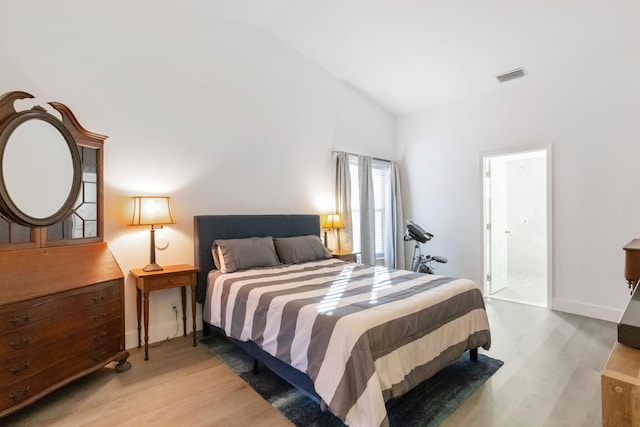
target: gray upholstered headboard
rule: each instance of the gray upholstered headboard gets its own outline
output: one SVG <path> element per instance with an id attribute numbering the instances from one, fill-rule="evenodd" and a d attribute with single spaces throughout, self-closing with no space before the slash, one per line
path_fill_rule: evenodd
<path id="1" fill-rule="evenodd" d="M 215 269 L 211 252 L 212 242 L 217 239 L 229 239 L 255 237 L 288 237 L 306 235 L 320 235 L 320 220 L 319 215 L 201 215 L 194 217 L 194 258 L 195 266 L 199 268 L 198 281 L 196 291 L 196 302 L 203 303 L 206 296 L 206 286 L 207 276 L 210 270 Z"/>

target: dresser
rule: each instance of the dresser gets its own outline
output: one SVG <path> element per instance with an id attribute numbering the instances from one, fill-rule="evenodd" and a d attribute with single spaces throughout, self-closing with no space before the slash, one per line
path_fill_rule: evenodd
<path id="1" fill-rule="evenodd" d="M 602 412 L 602 427 L 640 426 L 640 350 L 628 347 L 618 342 L 614 346 L 601 376 Z"/>
<path id="2" fill-rule="evenodd" d="M 78 378 L 110 364 L 119 372 L 130 369 L 124 338 L 124 276 L 103 238 L 103 155 L 105 136 L 84 129 L 69 108 L 53 101 L 24 110 L 16 110 L 17 100 L 35 98 L 26 92 L 14 91 L 0 96 L 0 418 L 31 404 L 52 391 Z"/>
<path id="3" fill-rule="evenodd" d="M 0 269 L 3 283 L 0 289 L 0 418 L 21 408 L 75 379 L 101 368 L 111 362 L 116 362 L 115 369 L 120 372 L 129 369 L 129 352 L 125 350 L 124 331 L 124 275 L 104 242 L 87 244 L 13 251 L 0 253 Z"/>

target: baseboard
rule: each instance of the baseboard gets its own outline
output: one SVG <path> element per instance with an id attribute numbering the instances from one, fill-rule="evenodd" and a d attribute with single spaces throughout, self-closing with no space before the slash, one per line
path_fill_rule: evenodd
<path id="1" fill-rule="evenodd" d="M 156 343 L 167 339 L 167 337 L 171 338 L 176 336 L 176 322 L 168 322 L 163 324 L 154 326 L 150 325 L 149 328 L 149 344 Z M 138 334 L 137 330 L 125 332 L 125 349 L 137 348 L 138 344 Z M 180 320 L 177 335 L 178 336 L 182 337 L 184 332 L 182 324 L 182 320 Z M 192 333 L 192 327 L 191 320 L 187 318 L 187 334 Z M 141 332 L 141 343 L 144 347 L 144 329 Z M 196 328 L 203 325 L 196 323 Z"/>
<path id="2" fill-rule="evenodd" d="M 553 298 L 552 301 L 552 309 L 558 311 L 585 316 L 598 319 L 617 323 L 622 316 L 623 310 L 607 307 L 587 304 L 580 302 L 565 299 Z"/>

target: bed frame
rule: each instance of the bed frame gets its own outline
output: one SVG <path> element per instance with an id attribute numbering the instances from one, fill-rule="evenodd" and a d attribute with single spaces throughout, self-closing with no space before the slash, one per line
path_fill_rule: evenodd
<path id="1" fill-rule="evenodd" d="M 313 235 L 320 236 L 320 215 L 203 215 L 194 217 L 194 253 L 195 266 L 199 268 L 196 290 L 196 301 L 202 304 L 205 300 L 208 272 L 215 268 L 211 252 L 212 242 L 217 239 L 227 239 L 257 237 L 289 237 L 307 235 Z M 315 391 L 312 380 L 305 374 L 265 352 L 252 342 L 244 342 L 229 338 L 232 342 L 254 358 L 254 370 L 256 370 L 259 362 L 316 401 L 322 404 L 321 399 Z M 225 335 L 221 329 L 207 323 L 203 320 L 203 335 L 208 336 L 215 332 Z"/>

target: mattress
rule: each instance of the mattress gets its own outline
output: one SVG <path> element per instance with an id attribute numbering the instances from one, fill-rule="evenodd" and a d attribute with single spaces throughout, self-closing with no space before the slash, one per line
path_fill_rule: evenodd
<path id="1" fill-rule="evenodd" d="M 349 425 L 360 426 L 388 425 L 385 404 L 387 400 L 401 395 L 431 376 L 469 349 L 490 347 L 490 332 L 482 295 L 477 285 L 470 280 L 414 273 L 329 259 L 300 264 L 250 270 L 224 274 L 215 271 L 209 272 L 206 302 L 202 308 L 205 321 L 224 330 L 227 335 L 241 341 L 252 341 L 265 351 L 309 376 L 318 394 L 332 412 Z"/>

